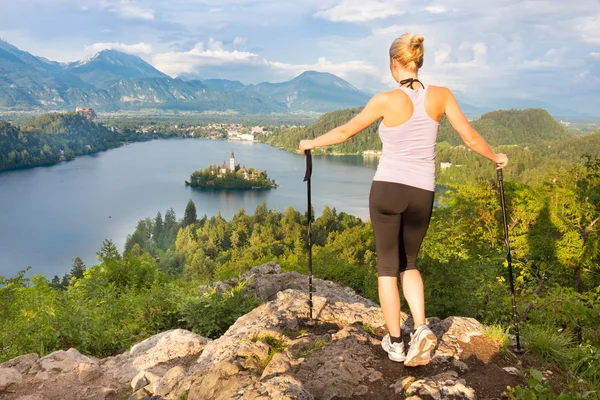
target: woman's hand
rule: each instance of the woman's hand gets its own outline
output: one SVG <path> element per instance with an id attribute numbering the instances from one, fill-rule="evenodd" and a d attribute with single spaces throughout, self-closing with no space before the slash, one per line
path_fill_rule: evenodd
<path id="1" fill-rule="evenodd" d="M 299 149 L 302 154 L 304 154 L 306 150 L 311 150 L 315 148 L 316 147 L 313 143 L 313 140 L 301 140 L 299 145 Z"/>
<path id="2" fill-rule="evenodd" d="M 496 163 L 497 167 L 497 169 L 501 169 L 505 167 L 506 166 L 508 162 L 508 158 L 506 155 L 506 154 L 501 153 L 497 153 L 496 155 L 495 153 L 495 158 L 494 162 Z"/>

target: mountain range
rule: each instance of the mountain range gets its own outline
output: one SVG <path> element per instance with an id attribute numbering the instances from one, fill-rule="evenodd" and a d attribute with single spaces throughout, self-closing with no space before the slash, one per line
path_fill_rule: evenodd
<path id="1" fill-rule="evenodd" d="M 256 85 L 245 85 L 240 82 L 216 79 L 210 79 L 203 82 L 195 79 L 188 80 L 172 78 L 159 71 L 139 57 L 113 50 L 105 50 L 87 59 L 70 63 L 58 63 L 34 56 L 0 39 L 0 110 L 59 110 L 72 109 L 78 106 L 91 107 L 99 111 L 138 110 L 145 109 L 170 110 L 231 111 L 246 113 L 326 112 L 342 108 L 364 106 L 371 96 L 357 89 L 343 79 L 331 74 L 312 71 L 306 71 L 292 80 L 280 83 L 263 83 Z"/>
<path id="2" fill-rule="evenodd" d="M 340 109 L 364 106 L 373 94 L 357 89 L 346 81 L 330 73 L 307 71 L 291 80 L 283 82 L 246 85 L 241 82 L 222 79 L 197 79 L 192 76 L 173 78 L 161 72 L 139 57 L 114 50 L 105 50 L 83 60 L 69 63 L 61 63 L 34 56 L 0 39 L 0 111 L 19 111 L 23 110 L 56 111 L 71 110 L 78 106 L 90 107 L 102 112 L 150 110 L 225 111 L 234 111 L 246 114 L 264 113 L 311 112 L 322 113 Z M 540 107 L 548 109 L 554 116 L 583 116 L 570 110 L 559 109 L 548 103 L 526 103 L 504 99 L 495 108 L 519 108 Z M 473 106 L 458 95 L 460 106 L 468 116 L 478 116 L 493 109 Z"/>

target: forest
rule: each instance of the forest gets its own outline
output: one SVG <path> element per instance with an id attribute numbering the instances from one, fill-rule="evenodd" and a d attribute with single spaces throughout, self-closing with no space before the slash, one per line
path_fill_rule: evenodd
<path id="1" fill-rule="evenodd" d="M 491 146 L 507 145 L 528 145 L 571 138 L 575 136 L 558 123 L 545 109 L 526 109 L 524 110 L 499 110 L 483 114 L 480 119 L 471 121 L 473 128 L 484 137 Z M 347 122 L 363 110 L 360 108 L 335 111 L 324 115 L 314 124 L 306 127 L 292 128 L 281 128 L 274 134 L 267 137 L 261 137 L 261 141 L 291 151 L 295 151 L 300 140 L 313 138 Z M 316 150 L 316 154 L 361 154 L 365 150 L 380 150 L 382 146 L 377 130 L 381 121 L 377 121 L 358 134 L 349 141 L 338 145 Z M 438 141 L 441 147 L 462 145 L 462 141 L 457 133 L 445 117 L 441 123 L 438 137 Z"/>
<path id="2" fill-rule="evenodd" d="M 264 202 L 249 214 L 242 208 L 228 221 L 220 215 L 198 217 L 194 202 L 188 202 L 183 219 L 178 219 L 172 209 L 140 221 L 121 252 L 107 239 L 98 252 L 98 265 L 87 267 L 76 258 L 70 273 L 50 280 L 25 269 L 12 277 L 0 277 L 0 362 L 28 352 L 46 353 L 75 346 L 84 353 L 100 356 L 113 355 L 158 332 L 177 327 L 189 329 L 207 337 L 218 338 L 236 319 L 257 305 L 256 300 L 243 295 L 243 285 L 221 295 L 213 291 L 199 293 L 198 287 L 237 276 L 264 262 L 275 261 L 286 271 L 307 272 L 306 226 L 308 212 L 289 207 L 282 211 L 271 209 Z M 492 131 L 482 133 L 496 148 L 505 150 L 511 160 L 505 171 L 505 185 L 518 314 L 524 347 L 546 364 L 552 364 L 568 375 L 573 392 L 600 391 L 600 172 L 600 133 L 575 136 L 545 118 L 545 112 L 535 110 L 526 112 L 496 112 L 480 120 Z M 438 181 L 449 187 L 435 210 L 417 263 L 425 282 L 427 315 L 442 318 L 454 315 L 473 317 L 498 331 L 508 349 L 512 327 L 511 301 L 497 184 L 489 162 L 460 147 L 458 135 L 442 132 L 438 158 L 453 165 L 438 172 Z M 313 270 L 317 277 L 336 281 L 377 302 L 377 261 L 371 224 L 329 205 L 313 221 Z M 312 128 L 276 132 L 269 139 L 275 145 L 297 147 L 301 130 L 317 136 L 335 125 L 330 115 L 351 116 L 355 109 L 325 116 Z M 343 153 L 341 146 L 355 146 L 357 153 L 376 144 L 372 142 L 354 143 L 358 136 L 329 153 Z M 523 399 L 537 399 L 536 388 L 526 387 Z M 513 143 L 491 133 L 510 130 Z M 545 124 L 541 129 L 528 125 Z"/>
<path id="3" fill-rule="evenodd" d="M 82 113 L 73 112 L 44 114 L 32 120 L 22 122 L 20 127 L 0 119 L 0 171 L 51 165 L 64 161 L 69 161 L 78 156 L 96 153 L 121 146 L 126 143 L 144 141 L 161 138 L 181 137 L 185 136 L 179 131 L 173 130 L 170 124 L 162 124 L 157 132 L 141 132 L 138 126 L 123 122 L 116 127 L 109 128 Z"/>

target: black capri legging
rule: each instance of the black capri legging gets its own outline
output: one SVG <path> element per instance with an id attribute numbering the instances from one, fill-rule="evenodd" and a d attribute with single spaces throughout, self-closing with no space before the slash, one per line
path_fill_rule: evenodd
<path id="1" fill-rule="evenodd" d="M 402 184 L 382 181 L 373 181 L 369 198 L 369 205 L 370 217 L 374 232 L 378 265 L 378 276 L 385 276 L 398 277 L 399 273 L 411 269 L 416 269 L 416 263 L 417 255 L 429 225 L 433 206 L 434 192 Z"/>

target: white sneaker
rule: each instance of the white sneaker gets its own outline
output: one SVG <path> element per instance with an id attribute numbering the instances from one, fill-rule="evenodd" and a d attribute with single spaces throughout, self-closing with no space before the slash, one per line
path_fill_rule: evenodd
<path id="1" fill-rule="evenodd" d="M 437 346 L 437 336 L 429 329 L 427 325 L 421 325 L 415 332 L 411 334 L 411 340 L 409 344 L 409 347 L 405 362 L 404 361 L 405 366 L 416 366 L 427 365 L 431 359 L 431 351 Z"/>
<path id="2" fill-rule="evenodd" d="M 405 362 L 406 358 L 404 347 L 404 342 L 398 343 L 391 343 L 391 339 L 389 334 L 386 334 L 382 340 L 381 344 L 383 349 L 387 352 L 390 360 L 397 362 Z"/>

